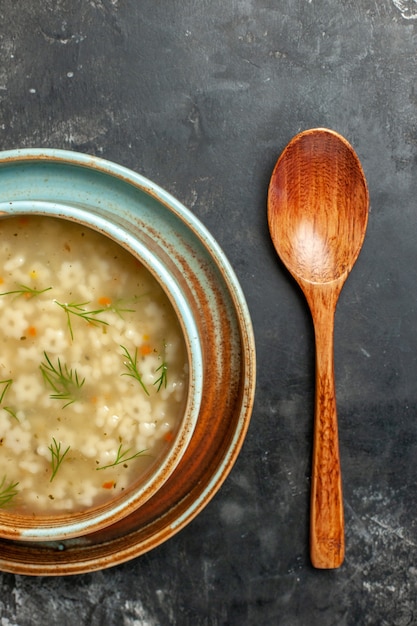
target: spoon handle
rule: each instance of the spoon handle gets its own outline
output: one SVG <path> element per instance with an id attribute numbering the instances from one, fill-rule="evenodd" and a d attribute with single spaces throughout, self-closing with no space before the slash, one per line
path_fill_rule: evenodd
<path id="1" fill-rule="evenodd" d="M 338 434 L 334 373 L 334 316 L 339 290 L 332 287 L 322 285 L 313 299 L 309 298 L 314 323 L 316 347 L 316 384 L 311 496 L 310 529 L 310 556 L 314 567 L 324 569 L 338 568 L 344 560 L 344 522 L 342 488 Z"/>

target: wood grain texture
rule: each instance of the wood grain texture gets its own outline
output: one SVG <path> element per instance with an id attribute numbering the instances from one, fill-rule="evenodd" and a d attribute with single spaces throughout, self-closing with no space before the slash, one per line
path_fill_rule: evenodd
<path id="1" fill-rule="evenodd" d="M 334 316 L 341 289 L 361 249 L 367 225 L 369 199 L 366 181 L 358 157 L 345 139 L 333 131 L 326 129 L 312 129 L 299 134 L 289 143 L 276 164 L 271 179 L 268 196 L 268 219 L 271 236 L 277 252 L 304 292 L 313 318 L 316 348 L 316 368 L 315 413 L 311 491 L 310 552 L 312 564 L 318 568 L 337 568 L 342 564 L 344 557 L 344 517 L 334 375 Z"/>

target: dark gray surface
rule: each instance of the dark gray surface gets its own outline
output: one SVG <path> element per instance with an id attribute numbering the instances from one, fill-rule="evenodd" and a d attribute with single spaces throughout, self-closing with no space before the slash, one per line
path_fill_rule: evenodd
<path id="1" fill-rule="evenodd" d="M 0 0 L 0 149 L 43 146 L 77 150 L 102 156 L 136 170 L 172 192 L 207 225 L 230 259 L 245 293 L 254 324 L 259 362 L 257 396 L 249 434 L 233 471 L 217 496 L 185 530 L 151 553 L 110 570 L 68 578 L 37 578 L 0 574 L 0 625 L 6 626 L 39 624 L 153 626 L 161 625 L 402 626 L 417 624 L 417 171 L 416 0 L 162 0 Z M 336 372 L 346 515 L 347 560 L 339 571 L 319 572 L 310 567 L 308 552 L 308 504 L 312 424 L 314 348 L 310 318 L 303 298 L 276 258 L 267 233 L 265 200 L 268 181 L 276 157 L 295 133 L 314 126 L 327 126 L 345 135 L 357 151 L 367 176 L 371 195 L 371 213 L 364 249 L 343 291 L 336 316 Z"/>

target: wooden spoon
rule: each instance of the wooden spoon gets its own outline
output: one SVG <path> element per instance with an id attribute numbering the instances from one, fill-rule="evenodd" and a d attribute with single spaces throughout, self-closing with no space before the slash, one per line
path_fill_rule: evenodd
<path id="1" fill-rule="evenodd" d="M 270 233 L 275 247 L 281 259 L 303 290 L 311 311 L 314 325 L 316 348 L 316 381 L 314 435 L 312 469 L 310 537 L 310 552 L 312 564 L 318 568 L 337 568 L 342 564 L 344 557 L 344 521 L 334 376 L 334 319 L 337 301 L 343 285 L 357 258 L 363 242 L 367 225 L 369 198 L 366 180 L 359 159 L 350 144 L 336 132 L 320 128 L 305 131 L 294 137 L 284 150 L 273 171 L 268 192 L 268 219 Z"/>

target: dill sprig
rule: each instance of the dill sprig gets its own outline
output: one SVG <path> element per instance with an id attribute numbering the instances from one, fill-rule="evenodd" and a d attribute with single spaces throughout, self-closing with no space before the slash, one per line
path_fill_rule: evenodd
<path id="1" fill-rule="evenodd" d="M 62 365 L 59 357 L 55 367 L 45 350 L 44 352 L 46 363 L 41 363 L 40 368 L 45 383 L 51 387 L 54 393 L 50 394 L 50 398 L 68 401 L 64 404 L 63 408 L 67 407 L 78 399 L 80 390 L 84 384 L 86 378 L 80 379 L 77 370 L 69 369 L 66 364 Z"/>
<path id="2" fill-rule="evenodd" d="M 95 326 L 99 324 L 108 325 L 108 322 L 96 317 L 107 310 L 107 308 L 103 308 L 92 310 L 87 310 L 83 307 L 91 303 L 87 301 L 79 303 L 61 303 L 56 300 L 53 301 L 65 311 L 67 318 L 67 324 L 72 341 L 74 337 L 71 320 L 71 315 L 78 317 Z"/>
<path id="3" fill-rule="evenodd" d="M 53 436 L 51 445 L 47 447 L 51 453 L 51 460 L 52 474 L 50 480 L 51 483 L 55 477 L 57 472 L 70 448 L 70 446 L 67 447 L 65 451 L 61 454 L 61 442 L 58 443 Z"/>
<path id="4" fill-rule="evenodd" d="M 14 483 L 11 481 L 6 485 L 6 475 L 4 475 L 0 483 L 0 508 L 4 507 L 18 494 L 18 490 L 15 488 L 19 485 L 19 481 Z"/>
<path id="5" fill-rule="evenodd" d="M 1 381 L 0 380 L 0 385 L 4 385 L 0 395 L 0 405 L 2 404 L 5 397 L 13 382 L 13 379 L 9 379 Z M 17 416 L 15 411 L 10 407 L 4 405 L 3 409 L 19 422 L 19 420 Z"/>
<path id="6" fill-rule="evenodd" d="M 18 296 L 24 296 L 28 299 L 41 294 L 52 289 L 52 286 L 44 289 L 38 289 L 32 288 L 26 285 L 18 284 L 19 289 L 9 291 L 1 293 L 0 292 L 0 296 L 16 294 Z"/>
<path id="7" fill-rule="evenodd" d="M 140 384 L 147 395 L 149 395 L 149 391 L 143 381 L 137 365 L 137 347 L 133 356 L 127 349 L 127 348 L 121 345 L 121 347 L 127 360 L 123 362 L 128 371 L 120 375 L 124 376 L 128 376 L 133 378 L 137 380 Z"/>
<path id="8" fill-rule="evenodd" d="M 116 458 L 114 462 L 104 466 L 97 467 L 96 470 L 102 470 L 119 465 L 120 464 L 125 463 L 138 457 L 142 455 L 146 452 L 146 448 L 130 456 L 127 456 L 131 450 L 131 448 L 129 448 L 122 453 L 122 443 L 121 443 L 116 454 Z"/>
<path id="9" fill-rule="evenodd" d="M 165 350 L 166 346 L 164 343 L 164 347 L 162 359 L 162 363 L 155 371 L 155 373 L 160 372 L 159 377 L 155 380 L 153 384 L 157 385 L 157 391 L 159 391 L 163 385 L 166 389 L 167 384 L 168 370 L 168 365 L 166 361 L 165 354 Z"/>
<path id="10" fill-rule="evenodd" d="M 122 313 L 125 313 L 130 312 L 134 313 L 136 309 L 129 308 L 125 308 L 123 304 L 124 300 L 121 299 L 117 300 L 108 306 L 106 310 L 110 311 L 116 314 L 122 319 L 123 319 L 123 317 Z"/>
<path id="11" fill-rule="evenodd" d="M 4 380 L 0 381 L 0 385 L 4 385 L 4 387 L 2 390 L 0 397 L 0 403 L 1 405 L 7 392 L 10 388 L 13 382 L 13 379 L 6 379 L 8 380 Z"/>
<path id="12" fill-rule="evenodd" d="M 4 408 L 3 406 L 4 411 L 6 411 L 11 417 L 15 419 L 19 422 L 20 422 L 19 418 L 17 416 L 16 412 L 10 407 L 5 406 Z"/>

